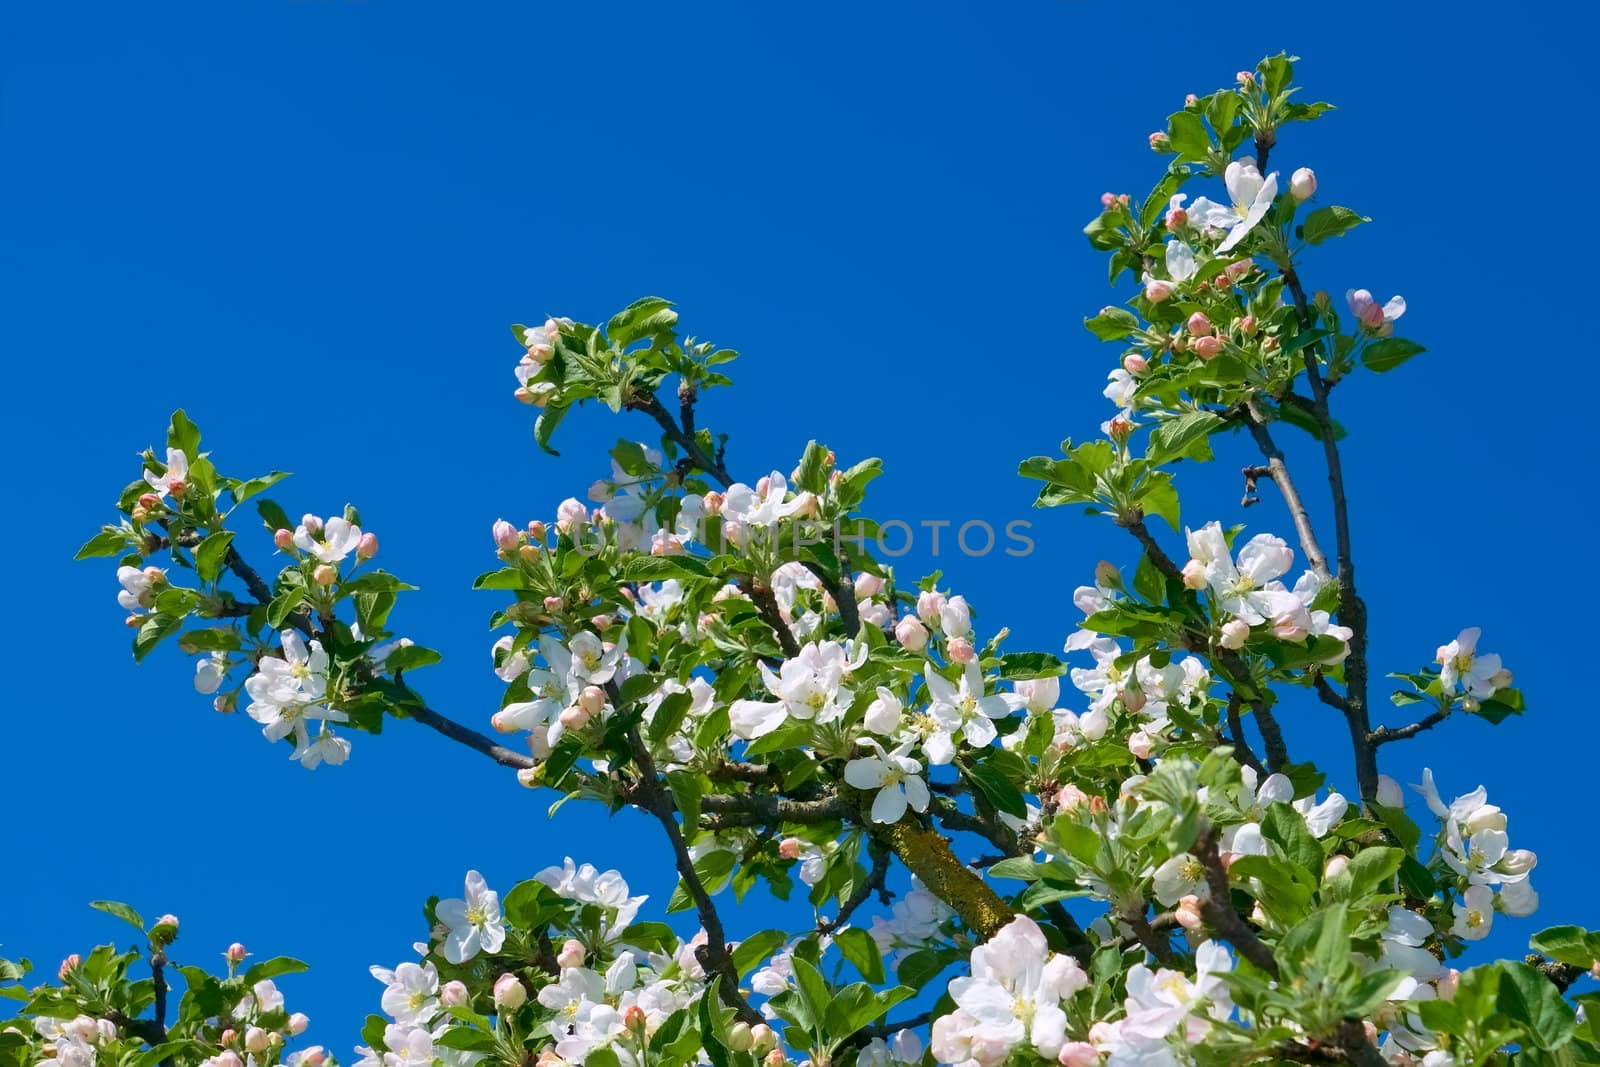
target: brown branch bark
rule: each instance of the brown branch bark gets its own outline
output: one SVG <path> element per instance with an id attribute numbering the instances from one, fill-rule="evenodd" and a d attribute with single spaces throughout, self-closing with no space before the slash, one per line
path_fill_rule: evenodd
<path id="1" fill-rule="evenodd" d="M 1218 850 L 1218 834 L 1214 830 L 1203 833 L 1190 850 L 1200 860 L 1205 870 L 1209 896 L 1201 905 L 1201 916 L 1215 932 L 1233 944 L 1236 950 L 1258 968 L 1274 977 L 1279 973 L 1278 966 L 1271 950 L 1233 908 L 1229 881 Z"/>
<path id="2" fill-rule="evenodd" d="M 694 868 L 694 862 L 675 816 L 670 799 L 662 792 L 653 758 L 636 729 L 630 729 L 628 738 L 639 777 L 636 787 L 636 797 L 641 807 L 654 817 L 663 828 L 673 849 L 676 868 L 686 890 L 693 901 L 707 938 L 699 953 L 706 972 L 721 975 L 720 991 L 724 1002 L 735 1011 L 739 1019 L 752 1025 L 763 1022 L 763 1017 L 749 1005 L 739 990 L 739 977 L 728 950 L 725 932 L 719 913 Z"/>

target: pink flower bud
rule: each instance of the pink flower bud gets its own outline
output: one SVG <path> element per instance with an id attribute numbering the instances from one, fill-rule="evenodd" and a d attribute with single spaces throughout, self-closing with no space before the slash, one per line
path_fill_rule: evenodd
<path id="1" fill-rule="evenodd" d="M 1170 142 L 1167 134 L 1163 131 L 1154 131 L 1148 135 L 1149 146 L 1153 151 L 1162 152 L 1166 150 L 1170 147 Z"/>
<path id="2" fill-rule="evenodd" d="M 493 1002 L 498 1009 L 515 1011 L 527 1001 L 527 989 L 515 975 L 507 973 L 500 976 L 496 981 L 493 988 Z"/>
<path id="3" fill-rule="evenodd" d="M 138 504 L 147 509 L 152 509 L 159 508 L 162 502 L 160 496 L 154 493 L 144 493 L 138 499 Z"/>
<path id="4" fill-rule="evenodd" d="M 1174 917 L 1180 927 L 1186 930 L 1196 930 L 1202 925 L 1201 904 L 1198 896 L 1192 894 L 1181 897 L 1174 911 Z"/>
<path id="5" fill-rule="evenodd" d="M 519 540 L 517 529 L 505 519 L 497 519 L 494 523 L 492 529 L 492 536 L 498 548 L 507 551 L 516 548 Z"/>
<path id="6" fill-rule="evenodd" d="M 517 555 L 519 559 L 526 563 L 533 564 L 537 563 L 540 557 L 542 546 L 533 544 L 523 544 L 517 548 Z"/>
<path id="7" fill-rule="evenodd" d="M 237 709 L 237 693 L 221 693 L 214 697 L 213 706 L 215 711 L 225 714 L 231 713 Z"/>
<path id="8" fill-rule="evenodd" d="M 606 695 L 602 689 L 596 686 L 591 685 L 584 688 L 578 697 L 578 705 L 591 716 L 600 714 L 606 704 Z"/>
<path id="9" fill-rule="evenodd" d="M 1127 207 L 1129 204 L 1131 199 L 1130 194 L 1124 193 L 1122 194 L 1118 194 L 1116 198 L 1117 202 L 1120 206 Z"/>
<path id="10" fill-rule="evenodd" d="M 1125 415 L 1119 414 L 1105 424 L 1107 435 L 1115 441 L 1120 442 L 1125 441 L 1131 434 L 1134 425 Z"/>
<path id="11" fill-rule="evenodd" d="M 137 524 L 141 524 L 145 522 L 149 513 L 147 508 L 142 505 L 136 504 L 130 512 L 130 516 L 133 522 Z"/>
<path id="12" fill-rule="evenodd" d="M 952 663 L 966 664 L 972 662 L 977 655 L 971 641 L 964 637 L 950 638 L 946 645 L 946 656 Z"/>
<path id="13" fill-rule="evenodd" d="M 793 509 L 792 515 L 799 518 L 812 518 L 818 513 L 819 507 L 818 499 L 815 494 L 809 491 L 801 491 L 791 503 Z"/>
<path id="14" fill-rule="evenodd" d="M 1098 1067 L 1101 1061 L 1100 1055 L 1095 1045 L 1085 1041 L 1071 1041 L 1062 1045 L 1057 1055 L 1058 1062 L 1063 1067 Z"/>
<path id="15" fill-rule="evenodd" d="M 1282 640 L 1292 642 L 1300 642 L 1306 640 L 1310 633 L 1303 624 L 1302 619 L 1294 614 L 1285 614 L 1273 618 L 1272 625 L 1274 635 Z"/>
<path id="16" fill-rule="evenodd" d="M 558 718 L 561 725 L 567 729 L 578 730 L 586 726 L 590 720 L 592 714 L 578 704 L 566 708 L 559 714 Z"/>
<path id="17" fill-rule="evenodd" d="M 1350 861 L 1348 856 L 1336 853 L 1327 860 L 1323 874 L 1323 880 L 1327 881 L 1337 877 L 1348 869 Z"/>
<path id="18" fill-rule="evenodd" d="M 465 984 L 457 980 L 453 980 L 442 985 L 440 993 L 440 1002 L 445 1007 L 461 1007 L 467 1005 L 469 998 L 469 993 Z"/>
<path id="19" fill-rule="evenodd" d="M 180 925 L 178 917 L 170 913 L 162 915 L 157 921 L 155 925 L 161 927 L 170 927 L 173 933 L 176 933 Z"/>
<path id="20" fill-rule="evenodd" d="M 1142 759 L 1148 759 L 1152 751 L 1152 739 L 1143 729 L 1130 734 L 1127 742 L 1129 750 L 1135 757 Z"/>
<path id="21" fill-rule="evenodd" d="M 769 1048 L 776 1044 L 776 1035 L 769 1025 L 762 1023 L 752 1026 L 753 1049 L 760 1050 Z"/>
<path id="22" fill-rule="evenodd" d="M 623 1022 L 626 1029 L 633 1034 L 641 1035 L 646 1032 L 648 1025 L 648 1018 L 643 1008 L 635 1004 L 630 1006 L 623 1012 Z"/>
<path id="23" fill-rule="evenodd" d="M 288 1021 L 288 1028 L 291 1035 L 296 1036 L 302 1035 L 309 1025 L 309 1019 L 307 1015 L 298 1012 L 291 1015 Z"/>
<path id="24" fill-rule="evenodd" d="M 1205 313 L 1196 311 L 1188 319 L 1185 325 L 1189 334 L 1195 337 L 1202 337 L 1212 333 L 1212 325 Z"/>
<path id="25" fill-rule="evenodd" d="M 326 1060 L 326 1052 L 322 1045 L 314 1045 L 304 1050 L 301 1054 L 300 1063 L 306 1067 L 320 1067 Z"/>
<path id="26" fill-rule="evenodd" d="M 1109 192 L 1102 192 L 1100 199 L 1103 208 L 1108 209 L 1112 207 L 1116 202 L 1116 196 Z"/>
<path id="27" fill-rule="evenodd" d="M 1122 367 L 1131 374 L 1136 376 L 1144 373 L 1148 366 L 1148 361 L 1146 357 L 1137 353 L 1128 353 L 1122 360 Z"/>
<path id="28" fill-rule="evenodd" d="M 377 555 L 379 548 L 379 543 L 375 534 L 367 532 L 359 539 L 356 549 L 356 556 L 358 560 L 370 560 Z"/>
<path id="29" fill-rule="evenodd" d="M 1152 303 L 1160 303 L 1170 298 L 1173 294 L 1174 288 L 1172 283 L 1163 279 L 1151 278 L 1145 282 L 1144 291 L 1145 298 Z"/>
<path id="30" fill-rule="evenodd" d="M 215 1067 L 243 1067 L 243 1062 L 237 1053 L 231 1049 L 225 1049 L 214 1058 Z"/>
<path id="31" fill-rule="evenodd" d="M 73 953 L 64 958 L 61 962 L 58 968 L 58 979 L 62 981 L 66 980 L 70 973 L 77 970 L 81 966 L 82 960 L 79 954 Z"/>
<path id="32" fill-rule="evenodd" d="M 865 572 L 857 575 L 854 582 L 855 595 L 860 599 L 866 599 L 877 595 L 882 592 L 885 587 L 885 581 L 882 577 Z"/>
<path id="33" fill-rule="evenodd" d="M 1253 260 L 1247 257 L 1229 264 L 1225 269 L 1226 276 L 1233 282 L 1237 282 L 1251 272 L 1254 268 Z"/>
<path id="34" fill-rule="evenodd" d="M 1188 93 L 1185 98 L 1185 107 L 1192 107 L 1198 104 L 1199 100 L 1198 96 L 1193 93 Z"/>
<path id="35" fill-rule="evenodd" d="M 918 618 L 907 616 L 897 623 L 894 631 L 897 642 L 903 647 L 910 651 L 917 652 L 921 651 L 926 647 L 928 640 L 928 630 Z"/>
<path id="36" fill-rule="evenodd" d="M 1252 336 L 1256 333 L 1258 326 L 1256 318 L 1252 315 L 1245 315 L 1237 324 L 1242 335 L 1247 336 Z"/>
<path id="37" fill-rule="evenodd" d="M 1070 812 L 1075 810 L 1089 798 L 1078 786 L 1069 783 L 1061 788 L 1056 795 L 1056 807 L 1059 812 Z"/>
<path id="38" fill-rule="evenodd" d="M 582 943 L 576 939 L 567 939 L 563 944 L 561 949 L 557 956 L 557 963 L 562 969 L 581 967 L 586 957 L 585 949 Z"/>
<path id="39" fill-rule="evenodd" d="M 1309 168 L 1298 168 L 1292 175 L 1289 184 L 1289 191 L 1296 201 L 1304 201 L 1314 195 L 1317 189 L 1317 180 L 1313 171 Z"/>
<path id="40" fill-rule="evenodd" d="M 245 1032 L 244 1044 L 247 1051 L 254 1054 L 264 1053 L 270 1046 L 270 1037 L 267 1031 L 258 1026 L 249 1026 Z"/>
<path id="41" fill-rule="evenodd" d="M 917 600 L 916 611 L 917 617 L 930 627 L 938 624 L 939 615 L 945 604 L 946 600 L 944 594 L 934 591 L 925 591 L 920 593 Z"/>
<path id="42" fill-rule="evenodd" d="M 1255 74 L 1250 71 L 1242 70 L 1236 73 L 1236 79 L 1239 85 L 1246 88 L 1254 86 L 1256 82 Z"/>
<path id="43" fill-rule="evenodd" d="M 1187 224 L 1188 220 L 1187 211 L 1181 207 L 1173 207 L 1165 215 L 1165 226 L 1170 232 L 1175 232 Z"/>
<path id="44" fill-rule="evenodd" d="M 316 515 L 308 513 L 302 516 L 300 525 L 305 528 L 306 532 L 314 537 L 319 536 L 323 531 L 323 520 Z"/>
<path id="45" fill-rule="evenodd" d="M 757 495 L 765 497 L 768 493 L 770 488 L 770 476 L 764 476 L 758 479 L 755 487 Z"/>
<path id="46" fill-rule="evenodd" d="M 789 837 L 781 841 L 778 849 L 780 857 L 791 862 L 799 858 L 803 844 L 799 838 Z"/>
<path id="47" fill-rule="evenodd" d="M 1231 619 L 1222 626 L 1220 640 L 1222 647 L 1232 650 L 1237 650 L 1243 647 L 1249 637 L 1250 627 L 1240 619 Z"/>
<path id="48" fill-rule="evenodd" d="M 597 631 L 603 631 L 611 626 L 614 621 L 612 616 L 608 614 L 600 614 L 594 616 L 591 620 L 592 624 Z"/>
<path id="49" fill-rule="evenodd" d="M 1197 338 L 1193 343 L 1193 350 L 1198 357 L 1207 361 L 1214 358 L 1221 352 L 1221 340 L 1214 335 Z"/>
<path id="50" fill-rule="evenodd" d="M 1130 713 L 1139 713 L 1147 703 L 1147 695 L 1140 689 L 1132 688 L 1122 690 L 1121 697 L 1124 705 Z"/>
<path id="51" fill-rule="evenodd" d="M 774 1048 L 767 1053 L 764 1062 L 764 1067 L 784 1067 L 787 1061 L 782 1050 L 778 1048 Z"/>
<path id="52" fill-rule="evenodd" d="M 1378 329 L 1384 325 L 1384 316 L 1383 307 L 1374 302 L 1366 305 L 1361 310 L 1359 317 L 1361 324 L 1370 329 Z"/>
<path id="53" fill-rule="evenodd" d="M 235 965 L 242 962 L 246 958 L 248 954 L 244 945 L 238 942 L 231 943 L 225 953 L 225 957 L 228 962 Z"/>
<path id="54" fill-rule="evenodd" d="M 1182 581 L 1185 588 L 1194 591 L 1202 590 L 1208 585 L 1205 565 L 1196 559 L 1189 559 L 1182 569 Z"/>
<path id="55" fill-rule="evenodd" d="M 313 570 L 313 579 L 319 586 L 328 587 L 335 583 L 338 577 L 338 570 L 330 564 L 320 564 Z"/>
<path id="56" fill-rule="evenodd" d="M 284 552 L 289 553 L 294 551 L 293 532 L 287 529 L 279 529 L 274 531 L 273 538 L 274 543 L 277 549 Z"/>

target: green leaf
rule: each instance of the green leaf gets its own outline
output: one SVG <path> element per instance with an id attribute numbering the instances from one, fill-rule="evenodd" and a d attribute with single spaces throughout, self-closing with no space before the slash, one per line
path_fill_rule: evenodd
<path id="1" fill-rule="evenodd" d="M 742 976 L 766 959 L 788 939 L 785 930 L 769 929 L 753 934 L 737 944 L 730 954 L 737 972 Z"/>
<path id="2" fill-rule="evenodd" d="M 1132 312 L 1122 308 L 1108 306 L 1095 316 L 1084 320 L 1086 328 L 1102 340 L 1118 340 L 1126 337 L 1139 330 L 1139 322 Z"/>
<path id="3" fill-rule="evenodd" d="M 627 558 L 621 569 L 622 578 L 627 581 L 640 582 L 655 582 L 671 579 L 689 579 L 710 577 L 710 572 L 705 563 L 695 557 L 683 555 L 654 555 L 636 554 Z"/>
<path id="4" fill-rule="evenodd" d="M 1559 1049 L 1572 1038 L 1576 1023 L 1574 1012 L 1551 982 L 1527 964 L 1519 961 L 1500 961 L 1497 965 L 1503 974 L 1496 1008 L 1510 1018 L 1523 1024 L 1536 1046 L 1547 1051 Z"/>
<path id="5" fill-rule="evenodd" d="M 266 475 L 250 479 L 239 484 L 233 489 L 233 496 L 236 505 L 245 501 L 276 484 L 289 476 L 289 472 L 275 470 Z"/>
<path id="6" fill-rule="evenodd" d="M 1360 215 L 1351 209 L 1340 206 L 1327 206 L 1315 210 L 1308 215 L 1300 228 L 1301 237 L 1308 243 L 1314 245 L 1342 235 L 1359 224 L 1370 222 L 1369 218 Z"/>
<path id="7" fill-rule="evenodd" d="M 1028 856 L 1006 858 L 988 868 L 988 877 L 1000 879 L 1014 879 L 1030 882 L 1037 881 L 1040 877 L 1040 866 Z"/>
<path id="8" fill-rule="evenodd" d="M 797 953 L 791 960 L 797 985 L 801 995 L 808 1005 L 814 1019 L 825 1019 L 831 997 L 828 986 L 817 969 Z"/>
<path id="9" fill-rule="evenodd" d="M 268 606 L 267 623 L 272 629 L 279 629 L 290 615 L 299 607 L 307 591 L 301 586 L 294 586 L 275 596 Z"/>
<path id="10" fill-rule="evenodd" d="M 172 415 L 167 435 L 167 447 L 181 450 L 192 464 L 199 456 L 200 430 L 188 417 L 184 409 L 178 409 Z"/>
<path id="11" fill-rule="evenodd" d="M 1313 879 L 1319 878 L 1324 864 L 1324 854 L 1322 848 L 1311 834 L 1302 815 L 1289 804 L 1270 804 L 1261 821 L 1262 834 L 1281 849 L 1287 859 L 1311 873 Z"/>
<path id="12" fill-rule="evenodd" d="M 1379 373 L 1383 373 L 1393 369 L 1426 350 L 1424 346 L 1404 338 L 1390 337 L 1376 340 L 1361 351 L 1361 362 L 1369 369 Z"/>
<path id="13" fill-rule="evenodd" d="M 136 661 L 140 661 L 163 639 L 181 626 L 183 620 L 181 616 L 161 614 L 148 615 L 136 632 L 133 647 L 133 653 Z"/>
<path id="14" fill-rule="evenodd" d="M 1164 519 L 1175 532 L 1181 531 L 1180 508 L 1178 494 L 1170 476 L 1165 472 L 1159 472 L 1149 479 L 1140 500 L 1140 505 L 1145 512 L 1157 515 Z"/>
<path id="15" fill-rule="evenodd" d="M 1224 423 L 1222 417 L 1210 411 L 1194 411 L 1164 420 L 1152 431 L 1147 458 L 1150 463 L 1158 465 L 1182 458 L 1201 459 L 1209 458 L 1209 448 L 1203 445 L 1211 433 Z"/>
<path id="16" fill-rule="evenodd" d="M 919 949 L 902 958 L 896 968 L 897 977 L 904 985 L 919 990 L 949 966 L 951 960 L 938 949 Z"/>
<path id="17" fill-rule="evenodd" d="M 693 695 L 685 691 L 671 694 L 662 700 L 648 726 L 648 733 L 651 740 L 658 743 L 663 741 L 678 730 L 693 702 Z"/>
<path id="18" fill-rule="evenodd" d="M 288 516 L 281 506 L 269 499 L 262 499 L 257 501 L 256 507 L 258 512 L 267 528 L 274 532 L 278 530 L 294 530 L 296 524 L 290 520 Z"/>
<path id="19" fill-rule="evenodd" d="M 222 571 L 228 550 L 235 535 L 230 531 L 222 530 L 208 535 L 194 551 L 196 569 L 201 579 L 208 582 L 215 581 Z"/>
<path id="20" fill-rule="evenodd" d="M 885 980 L 884 966 L 881 954 L 874 939 L 867 930 L 859 927 L 851 927 L 834 934 L 834 942 L 842 954 L 869 983 L 880 984 Z"/>
<path id="21" fill-rule="evenodd" d="M 634 302 L 611 318 L 606 327 L 606 335 L 613 342 L 624 347 L 632 342 L 671 330 L 679 318 L 670 301 L 657 297 L 646 297 Z"/>
<path id="22" fill-rule="evenodd" d="M 130 545 L 129 536 L 121 530 L 108 528 L 103 530 L 87 541 L 75 554 L 74 559 L 79 560 L 104 557 L 118 556 L 128 551 Z"/>
<path id="23" fill-rule="evenodd" d="M 570 406 L 566 402 L 556 401 L 543 408 L 535 421 L 534 434 L 536 443 L 540 449 L 551 455 L 559 455 L 558 451 L 553 449 L 549 443 L 554 432 L 564 418 Z"/>
<path id="24" fill-rule="evenodd" d="M 1066 665 L 1053 655 L 1046 653 L 1028 652 L 1006 653 L 999 658 L 999 678 L 1005 680 L 1026 680 L 1062 676 L 1066 671 Z"/>
<path id="25" fill-rule="evenodd" d="M 973 781 L 996 808 L 1002 812 L 1023 818 L 1027 816 L 1027 805 L 1021 793 L 1002 770 L 988 761 L 974 763 L 963 768 L 967 777 Z"/>
<path id="26" fill-rule="evenodd" d="M 567 913 L 569 906 L 565 900 L 543 883 L 533 879 L 529 879 L 515 885 L 502 900 L 506 917 L 516 929 L 528 931 L 535 929 Z"/>
<path id="27" fill-rule="evenodd" d="M 142 933 L 146 931 L 146 924 L 138 912 L 128 905 L 117 901 L 107 900 L 98 900 L 90 903 L 90 907 L 117 917 L 132 925 Z"/>
<path id="28" fill-rule="evenodd" d="M 496 1040 L 493 1034 L 470 1027 L 463 1026 L 448 1029 L 435 1040 L 436 1044 L 447 1049 L 488 1054 L 496 1052 L 497 1047 Z"/>
<path id="29" fill-rule="evenodd" d="M 253 965 L 245 972 L 244 979 L 247 984 L 288 974 L 299 973 L 309 970 L 309 966 L 302 961 L 294 958 L 280 956 L 271 958 Z"/>
<path id="30" fill-rule="evenodd" d="M 1212 150 L 1212 142 L 1200 113 L 1193 111 L 1183 110 L 1168 116 L 1168 135 L 1171 147 L 1185 161 L 1204 161 Z"/>
<path id="31" fill-rule="evenodd" d="M 828 449 L 812 439 L 808 443 L 797 470 L 797 476 L 794 483 L 797 490 L 805 490 L 819 495 L 826 491 L 828 474 L 827 465 Z"/>
<path id="32" fill-rule="evenodd" d="M 1587 969 L 1600 957 L 1600 933 L 1590 933 L 1581 927 L 1573 925 L 1562 925 L 1548 928 L 1534 935 L 1530 940 L 1530 947 L 1558 962 Z"/>
<path id="33" fill-rule="evenodd" d="M 384 661 L 384 667 L 391 675 L 432 665 L 440 662 L 442 657 L 436 650 L 413 644 L 394 648 Z"/>

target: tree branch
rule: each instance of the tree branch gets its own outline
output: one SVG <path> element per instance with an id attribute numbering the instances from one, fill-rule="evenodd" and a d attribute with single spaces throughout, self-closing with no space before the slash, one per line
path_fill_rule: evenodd
<path id="1" fill-rule="evenodd" d="M 1233 908 L 1230 884 L 1218 850 L 1218 836 L 1214 830 L 1207 830 L 1189 850 L 1202 862 L 1210 895 L 1201 904 L 1202 918 L 1220 935 L 1233 944 L 1236 950 L 1258 968 L 1274 977 L 1278 975 L 1278 966 L 1271 950 Z"/>
<path id="2" fill-rule="evenodd" d="M 868 848 L 871 865 L 868 878 L 855 888 L 851 895 L 841 906 L 837 915 L 833 919 L 823 918 L 818 921 L 815 931 L 820 935 L 831 934 L 845 925 L 853 913 L 876 891 L 882 904 L 888 904 L 892 898 L 884 885 L 890 868 L 891 855 L 887 847 L 879 840 L 871 839 Z"/>
<path id="3" fill-rule="evenodd" d="M 725 1003 L 735 1011 L 739 1019 L 752 1025 L 764 1022 L 763 1017 L 749 1005 L 739 990 L 739 977 L 728 950 L 724 928 L 716 908 L 700 879 L 669 799 L 661 792 L 656 764 L 636 729 L 629 729 L 628 739 L 639 774 L 636 792 L 640 805 L 660 823 L 673 849 L 676 867 L 685 888 L 694 903 L 707 938 L 701 961 L 707 971 L 721 975 L 720 991 Z"/>
<path id="4" fill-rule="evenodd" d="M 1380 725 L 1368 734 L 1367 738 L 1371 745 L 1376 746 L 1413 737 L 1417 734 L 1434 728 L 1449 717 L 1451 709 L 1447 707 L 1436 711 L 1416 722 L 1397 728 L 1391 728 Z"/>
<path id="5" fill-rule="evenodd" d="M 1313 571 L 1325 580 L 1331 577 L 1325 555 L 1316 538 L 1308 511 L 1290 475 L 1284 454 L 1275 441 L 1259 407 L 1251 400 L 1244 403 L 1241 415 L 1267 462 L 1267 472 L 1279 490 L 1291 515 L 1301 547 Z"/>
<path id="6" fill-rule="evenodd" d="M 521 770 L 538 766 L 538 760 L 500 745 L 487 736 L 460 724 L 420 703 L 401 709 L 401 713 L 451 739 L 487 756 L 503 766 Z"/>

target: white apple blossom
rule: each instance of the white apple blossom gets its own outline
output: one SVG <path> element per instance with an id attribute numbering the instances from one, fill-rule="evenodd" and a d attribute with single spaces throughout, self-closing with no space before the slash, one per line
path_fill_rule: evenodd
<path id="1" fill-rule="evenodd" d="M 1278 176 L 1275 171 L 1263 178 L 1252 159 L 1242 159 L 1229 163 L 1224 173 L 1224 180 L 1231 202 L 1231 208 L 1199 196 L 1188 209 L 1189 220 L 1200 229 L 1225 232 L 1227 236 L 1217 247 L 1218 253 L 1230 251 L 1262 220 L 1277 194 Z"/>
<path id="2" fill-rule="evenodd" d="M 746 527 L 771 526 L 794 513 L 798 505 L 793 501 L 786 502 L 787 482 L 781 473 L 773 470 L 755 489 L 743 483 L 734 483 L 726 492 L 722 509 L 722 516 Z"/>
<path id="3" fill-rule="evenodd" d="M 1493 653 L 1480 654 L 1476 649 L 1482 630 L 1476 626 L 1461 630 L 1456 639 L 1438 648 L 1435 658 L 1441 669 L 1440 682 L 1446 695 L 1455 695 L 1458 691 L 1478 700 L 1487 699 L 1510 684 L 1510 674 L 1503 669 L 1501 657 Z"/>
<path id="4" fill-rule="evenodd" d="M 498 894 L 488 888 L 481 874 L 474 869 L 466 874 L 464 898 L 452 898 L 438 902 L 435 912 L 438 919 L 449 930 L 438 950 L 448 962 L 458 964 L 476 957 L 480 951 L 497 952 L 506 938 Z"/>
<path id="5" fill-rule="evenodd" d="M 1494 892 L 1486 885 L 1471 885 L 1464 892 L 1461 900 L 1452 905 L 1454 920 L 1451 933 L 1465 940 L 1479 940 L 1487 936 L 1492 925 L 1494 906 Z"/>
<path id="6" fill-rule="evenodd" d="M 428 1026 L 440 1011 L 439 995 L 440 985 L 437 969 L 431 961 L 420 964 L 405 961 L 392 970 L 374 966 L 369 972 L 386 986 L 380 1001 L 382 1009 L 397 1022 L 420 1026 Z"/>
<path id="7" fill-rule="evenodd" d="M 184 491 L 190 468 L 189 458 L 183 450 L 169 447 L 166 451 L 166 467 L 164 472 L 159 474 L 148 469 L 143 472 L 144 479 L 154 492 L 162 496 L 170 494 L 176 496 L 181 495 Z"/>
<path id="8" fill-rule="evenodd" d="M 865 742 L 878 750 L 877 755 L 852 759 L 845 765 L 844 778 L 853 787 L 866 791 L 877 791 L 871 807 L 871 821 L 886 824 L 896 823 L 903 817 L 908 806 L 918 813 L 926 812 L 930 799 L 928 787 L 921 774 L 922 764 L 908 755 L 909 743 L 887 752 L 875 743 Z"/>
<path id="9" fill-rule="evenodd" d="M 1042 1056 L 1053 1059 L 1065 1041 L 1067 1017 L 1060 1003 L 1088 985 L 1089 977 L 1072 957 L 1050 952 L 1043 931 L 1028 917 L 1019 915 L 971 953 L 970 976 L 956 978 L 949 983 L 949 993 L 967 1024 L 957 1044 L 966 1044 L 980 1063 L 996 1062 L 1005 1056 L 992 1057 L 989 1052 L 1028 1046 Z M 934 1055 L 948 1063 L 950 1041 L 936 1029 Z"/>
<path id="10" fill-rule="evenodd" d="M 930 668 L 925 672 L 925 681 L 930 698 L 928 713 L 934 724 L 932 732 L 923 739 L 922 747 L 931 765 L 946 765 L 954 760 L 957 734 L 973 747 L 986 747 L 996 738 L 997 730 L 992 721 L 1008 717 L 1011 711 L 1007 697 L 1000 694 L 985 695 L 985 684 L 979 665 L 974 661 L 966 664 L 955 684 Z"/>
<path id="11" fill-rule="evenodd" d="M 734 733 L 747 740 L 759 738 L 773 731 L 790 719 L 828 724 L 842 718 L 853 700 L 853 691 L 841 684 L 851 664 L 843 647 L 836 642 L 805 644 L 796 656 L 784 661 L 776 673 L 763 663 L 760 669 L 765 688 L 777 699 L 771 701 L 735 700 L 728 711 Z"/>
<path id="12" fill-rule="evenodd" d="M 303 521 L 294 530 L 293 541 L 297 548 L 323 563 L 338 563 L 355 550 L 362 537 L 361 528 L 340 517 L 333 517 L 324 523 Z"/>

